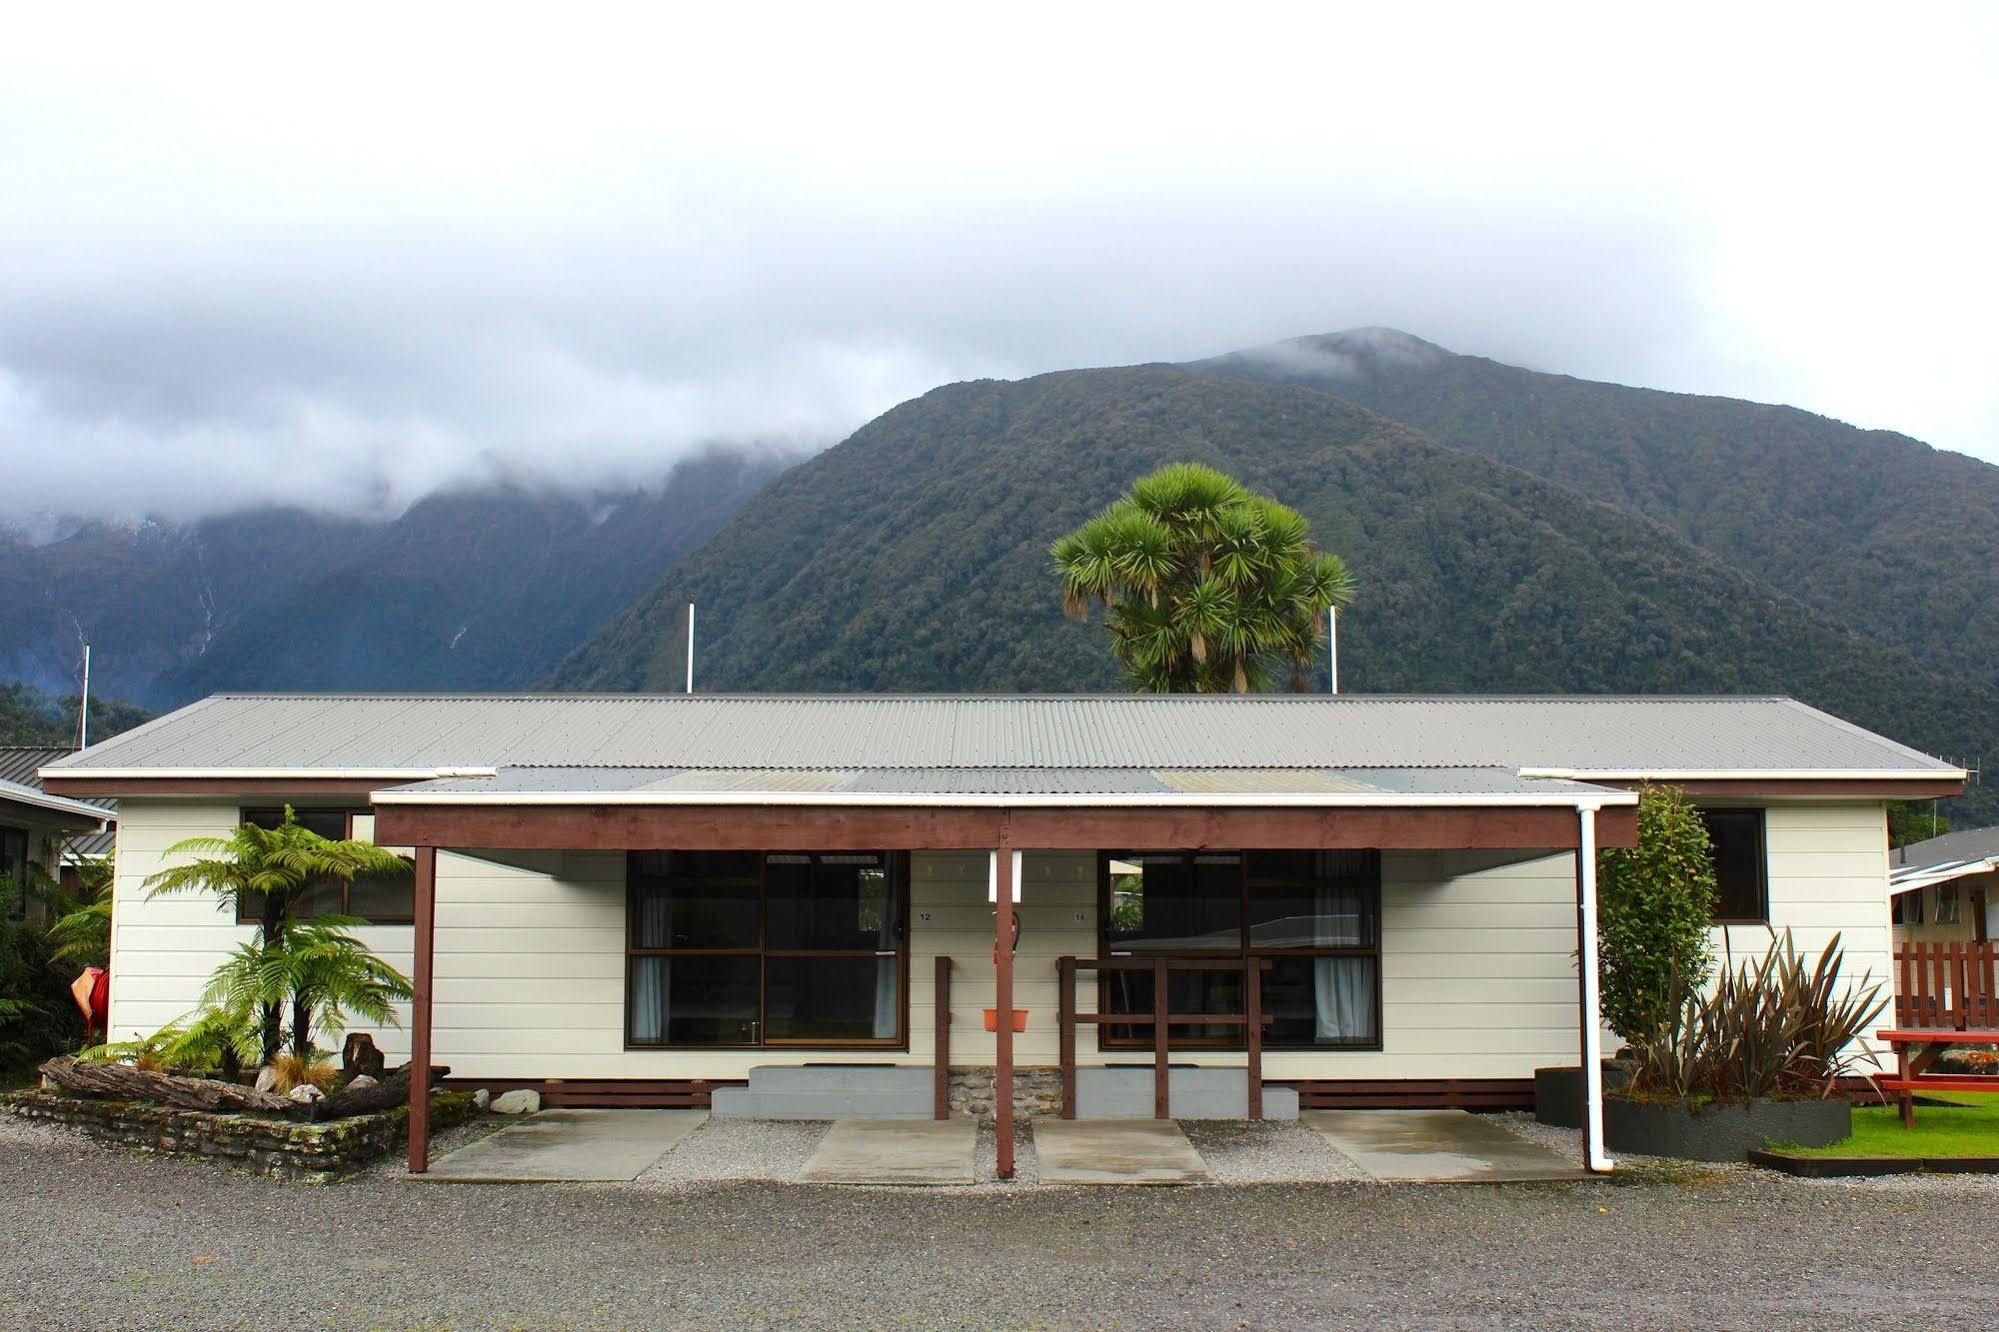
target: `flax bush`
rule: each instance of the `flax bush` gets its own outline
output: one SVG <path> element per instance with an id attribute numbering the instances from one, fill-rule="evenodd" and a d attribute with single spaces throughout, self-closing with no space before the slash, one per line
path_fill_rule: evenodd
<path id="1" fill-rule="evenodd" d="M 1711 991 L 1682 986 L 1660 1035 L 1642 1050 L 1628 1094 L 1652 1099 L 1738 1101 L 1767 1098 L 1820 1099 L 1832 1096 L 1839 1079 L 1875 1061 L 1858 1043 L 1886 1006 L 1881 984 L 1847 985 L 1840 980 L 1845 956 L 1838 935 L 1809 966 L 1787 931 L 1762 958 L 1722 972 Z"/>

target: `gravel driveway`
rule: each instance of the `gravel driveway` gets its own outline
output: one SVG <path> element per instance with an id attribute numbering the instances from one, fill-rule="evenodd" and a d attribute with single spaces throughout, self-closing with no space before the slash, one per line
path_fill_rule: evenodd
<path id="1" fill-rule="evenodd" d="M 1890 1191 L 1783 1179 L 1745 1170 L 1649 1172 L 1620 1182 L 1532 1186 L 1271 1185 L 1147 1190 L 889 1191 L 747 1182 L 656 1190 L 614 1186 L 416 1186 L 381 1172 L 328 1188 L 277 1183 L 197 1163 L 130 1156 L 0 1120 L 0 1326 L 27 1328 L 174 1328 L 1063 1327 L 1686 1327 L 1981 1324 L 1999 1303 L 1991 1181 L 1924 1181 Z"/>

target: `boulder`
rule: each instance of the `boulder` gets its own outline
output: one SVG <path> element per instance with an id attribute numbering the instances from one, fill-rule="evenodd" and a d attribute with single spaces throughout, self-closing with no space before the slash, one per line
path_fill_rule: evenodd
<path id="1" fill-rule="evenodd" d="M 294 1088 L 286 1095 L 288 1100 L 304 1105 L 309 1105 L 325 1099 L 325 1093 L 318 1087 L 307 1082 Z"/>
<path id="2" fill-rule="evenodd" d="M 375 1077 L 365 1074 L 357 1074 L 345 1084 L 345 1089 L 351 1091 L 358 1091 L 379 1086 L 379 1080 Z"/>
<path id="3" fill-rule="evenodd" d="M 489 1107 L 493 1113 L 515 1115 L 536 1113 L 540 1108 L 541 1100 L 538 1092 L 532 1089 L 522 1088 L 506 1092 L 491 1099 Z"/>
<path id="4" fill-rule="evenodd" d="M 254 1091 L 265 1093 L 275 1093 L 276 1073 L 272 1067 L 266 1066 L 259 1069 L 254 1084 Z"/>
<path id="5" fill-rule="evenodd" d="M 472 1094 L 472 1099 L 475 1109 L 481 1112 L 486 1111 L 492 1099 L 490 1091 L 485 1088 L 478 1088 Z"/>

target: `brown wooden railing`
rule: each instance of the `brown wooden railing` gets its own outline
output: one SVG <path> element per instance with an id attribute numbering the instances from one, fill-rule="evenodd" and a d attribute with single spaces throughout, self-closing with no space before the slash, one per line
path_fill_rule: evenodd
<path id="1" fill-rule="evenodd" d="M 1245 1029 L 1247 1112 L 1250 1120 L 1262 1120 L 1262 1065 L 1263 1029 L 1274 1020 L 1262 1012 L 1262 973 L 1274 965 L 1267 959 L 1215 959 L 1116 957 L 1086 959 L 1066 955 L 1058 960 L 1058 1017 L 1063 1119 L 1076 1118 L 1076 1029 L 1078 1025 L 1147 1027 L 1152 1031 L 1154 1062 L 1154 1117 L 1170 1119 L 1170 1029 L 1174 1026 L 1240 1026 Z M 1153 979 L 1154 1010 L 1151 1014 L 1079 1013 L 1074 1000 L 1078 971 L 1151 971 Z M 1172 972 L 1240 970 L 1244 975 L 1245 1011 L 1241 1014 L 1172 1014 L 1169 1009 L 1169 978 Z"/>
<path id="2" fill-rule="evenodd" d="M 1944 942 L 1899 945 L 1893 952 L 1896 979 L 1895 1024 L 1898 1029 L 1991 1030 L 1999 1025 L 1999 943 Z"/>
<path id="3" fill-rule="evenodd" d="M 951 1024 L 950 995 L 953 964 L 950 956 L 940 955 L 936 958 L 934 993 L 935 1037 L 934 1066 L 934 1119 L 943 1120 L 950 1118 L 949 1092 L 950 1070 L 950 1032 Z"/>

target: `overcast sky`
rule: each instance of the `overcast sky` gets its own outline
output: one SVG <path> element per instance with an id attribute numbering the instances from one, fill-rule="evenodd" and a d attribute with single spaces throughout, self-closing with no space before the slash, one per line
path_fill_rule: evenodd
<path id="1" fill-rule="evenodd" d="M 946 6 L 897 11 L 826 5 L 732 16 L 542 7 L 99 8 L 49 5 L 14 12 L 0 57 L 0 519 L 66 511 L 185 516 L 265 499 L 394 510 L 438 485 L 503 475 L 596 485 L 657 478 L 682 453 L 714 439 L 829 444 L 893 403 L 952 379 L 1206 355 L 1289 336 L 1383 323 L 1463 351 L 1595 378 L 1784 402 L 1999 461 L 1999 274 L 1994 225 L 1999 19 L 1951 7 L 1536 7 L 1393 8 L 1394 17 L 1252 7 Z"/>

